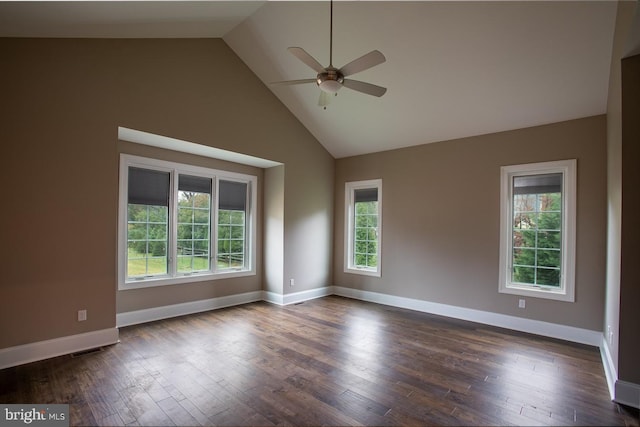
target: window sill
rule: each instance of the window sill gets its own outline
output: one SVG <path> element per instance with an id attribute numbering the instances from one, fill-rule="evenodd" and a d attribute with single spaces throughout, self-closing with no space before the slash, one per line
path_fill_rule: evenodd
<path id="1" fill-rule="evenodd" d="M 128 290 L 154 287 L 172 285 L 194 283 L 205 281 L 209 281 L 234 278 L 241 277 L 254 276 L 257 274 L 252 270 L 229 270 L 229 271 L 210 273 L 196 273 L 174 277 L 161 277 L 138 280 L 129 280 L 119 283 L 118 290 Z"/>
<path id="2" fill-rule="evenodd" d="M 575 302 L 574 295 L 563 290 L 556 290 L 548 288 L 528 286 L 524 285 L 511 284 L 509 285 L 501 285 L 499 292 L 503 293 L 536 298 L 540 298 L 568 302 Z"/>
<path id="3" fill-rule="evenodd" d="M 370 276 L 377 277 L 381 277 L 381 274 L 379 270 L 366 269 L 364 268 L 347 267 L 344 271 L 346 273 L 356 274 Z"/>

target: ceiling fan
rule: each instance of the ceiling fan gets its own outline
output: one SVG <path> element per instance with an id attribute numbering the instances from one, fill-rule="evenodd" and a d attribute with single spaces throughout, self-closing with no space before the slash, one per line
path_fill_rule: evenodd
<path id="1" fill-rule="evenodd" d="M 321 90 L 318 105 L 326 109 L 330 99 L 330 95 L 337 95 L 337 93 L 343 86 L 362 93 L 378 97 L 383 96 L 388 89 L 370 83 L 344 78 L 368 69 L 387 61 L 382 53 L 377 50 L 372 51 L 350 62 L 339 69 L 334 67 L 332 62 L 333 42 L 333 0 L 330 1 L 330 50 L 329 67 L 324 67 L 314 58 L 301 47 L 289 47 L 288 50 L 301 61 L 314 70 L 317 74 L 316 78 L 293 80 L 271 83 L 275 85 L 292 85 L 310 83 L 316 83 Z"/>

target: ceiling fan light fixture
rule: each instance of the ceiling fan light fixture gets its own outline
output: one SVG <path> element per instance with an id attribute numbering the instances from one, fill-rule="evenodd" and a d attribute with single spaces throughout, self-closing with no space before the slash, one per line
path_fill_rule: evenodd
<path id="1" fill-rule="evenodd" d="M 350 76 L 373 67 L 386 61 L 386 59 L 381 52 L 374 50 L 348 63 L 339 69 L 332 65 L 333 37 L 333 0 L 330 0 L 330 29 L 329 52 L 329 66 L 325 68 L 313 57 L 300 47 L 289 47 L 288 50 L 301 61 L 317 72 L 316 80 L 312 79 L 292 80 L 272 83 L 280 85 L 291 85 L 315 82 L 321 90 L 321 100 L 320 105 L 326 109 L 326 94 L 331 94 L 336 95 L 342 86 L 359 92 L 378 97 L 383 96 L 387 89 L 383 87 L 378 86 L 368 83 L 350 79 L 345 81 L 345 76 Z"/>
<path id="2" fill-rule="evenodd" d="M 342 86 L 341 84 L 336 81 L 331 80 L 327 80 L 319 84 L 320 89 L 325 92 L 330 93 L 337 93 L 337 92 Z"/>
<path id="3" fill-rule="evenodd" d="M 333 94 L 337 92 L 342 86 L 344 81 L 343 75 L 336 69 L 332 67 L 328 67 L 325 71 L 318 74 L 316 80 L 318 85 L 322 91 Z"/>
<path id="4" fill-rule="evenodd" d="M 338 92 L 338 91 L 342 86 L 342 82 L 338 80 L 328 79 L 323 79 L 319 77 L 317 81 L 319 87 L 322 91 L 333 94 Z"/>

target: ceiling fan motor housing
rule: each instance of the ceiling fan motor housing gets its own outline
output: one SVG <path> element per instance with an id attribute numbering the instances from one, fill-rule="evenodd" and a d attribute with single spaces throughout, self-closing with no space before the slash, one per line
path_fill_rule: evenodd
<path id="1" fill-rule="evenodd" d="M 316 80 L 318 85 L 322 91 L 329 93 L 336 93 L 342 86 L 344 81 L 344 77 L 340 71 L 334 67 L 328 67 L 322 72 L 318 74 Z"/>

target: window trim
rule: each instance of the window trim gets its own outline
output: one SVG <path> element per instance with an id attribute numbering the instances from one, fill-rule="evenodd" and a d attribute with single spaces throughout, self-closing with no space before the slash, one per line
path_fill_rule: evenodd
<path id="1" fill-rule="evenodd" d="M 500 241 L 499 292 L 509 294 L 569 302 L 575 302 L 575 262 L 576 240 L 576 213 L 577 161 L 573 159 L 565 160 L 525 164 L 506 166 L 501 166 L 500 215 Z M 552 174 L 550 173 L 562 173 L 563 178 L 562 191 L 562 204 L 563 208 L 562 223 L 562 247 L 560 289 L 535 285 L 516 284 L 511 282 L 511 271 L 513 244 L 512 232 L 513 202 L 513 178 L 519 176 Z"/>
<path id="2" fill-rule="evenodd" d="M 371 180 L 345 182 L 345 219 L 344 262 L 344 272 L 377 277 L 381 277 L 382 245 L 382 179 L 375 179 Z M 377 256 L 378 263 L 376 269 L 354 267 L 353 262 L 353 246 L 354 228 L 355 190 L 364 189 L 369 189 L 376 188 L 378 192 L 378 202 L 377 213 L 378 217 Z"/>
<path id="3" fill-rule="evenodd" d="M 117 260 L 118 290 L 125 290 L 214 280 L 256 275 L 257 187 L 257 177 L 245 174 L 138 156 L 120 153 L 119 188 Z M 171 172 L 170 186 L 169 227 L 168 256 L 175 258 L 166 275 L 143 279 L 127 279 L 127 237 L 128 173 L 129 167 L 135 167 Z M 178 191 L 178 183 L 176 178 L 179 173 L 212 178 L 211 234 L 210 253 L 211 260 L 210 269 L 205 272 L 177 273 L 176 263 L 177 239 L 177 213 L 178 207 L 175 199 Z M 246 226 L 246 255 L 245 268 L 241 270 L 217 270 L 217 240 L 218 184 L 220 180 L 247 182 L 248 192 L 246 213 L 249 217 Z"/>

